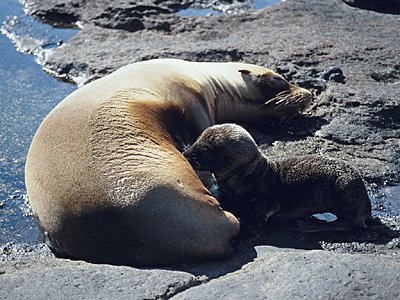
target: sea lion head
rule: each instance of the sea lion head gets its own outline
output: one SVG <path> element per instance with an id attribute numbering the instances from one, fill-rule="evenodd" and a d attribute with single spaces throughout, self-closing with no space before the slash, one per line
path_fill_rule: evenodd
<path id="1" fill-rule="evenodd" d="M 221 173 L 235 168 L 238 166 L 249 163 L 258 157 L 260 153 L 255 142 L 249 133 L 239 125 L 228 123 L 220 125 L 215 125 L 204 130 L 194 144 L 183 153 L 186 158 L 187 158 L 194 168 L 204 171 L 210 171 L 214 173 Z"/>
<path id="2" fill-rule="evenodd" d="M 259 95 L 253 98 L 254 103 L 257 107 L 259 111 L 269 117 L 274 117 L 282 120 L 295 115 L 304 110 L 312 103 L 312 92 L 288 82 L 285 78 L 270 69 L 259 67 L 250 67 L 237 70 L 248 87 L 252 85 L 254 91 Z"/>

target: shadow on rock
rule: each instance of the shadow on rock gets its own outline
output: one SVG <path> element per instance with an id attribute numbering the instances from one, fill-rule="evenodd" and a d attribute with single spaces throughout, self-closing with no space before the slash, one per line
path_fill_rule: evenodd
<path id="1" fill-rule="evenodd" d="M 397 130 L 395 129 L 400 129 L 400 106 L 396 106 L 384 109 L 383 109 L 377 113 L 375 115 L 372 120 L 370 120 L 371 125 L 372 125 L 379 128 L 387 128 Z"/>
<path id="2" fill-rule="evenodd" d="M 266 245 L 280 248 L 301 249 L 305 250 L 328 249 L 333 248 L 331 245 L 335 244 L 335 250 L 339 249 L 344 252 L 361 251 L 367 251 L 376 246 L 381 244 L 380 248 L 387 250 L 391 247 L 390 244 L 393 240 L 400 237 L 400 229 L 394 224 L 386 223 L 377 217 L 366 220 L 367 229 L 358 227 L 351 230 L 330 232 L 307 233 L 303 233 L 298 230 L 298 222 L 282 220 L 272 217 L 265 224 L 263 210 L 250 210 L 242 202 L 224 195 L 220 199 L 223 207 L 238 217 L 241 223 L 241 230 L 239 235 L 234 241 L 234 246 L 238 251 L 260 245 Z M 306 218 L 304 222 L 312 222 Z"/>
<path id="3" fill-rule="evenodd" d="M 356 228 L 352 230 L 333 232 L 309 233 L 301 233 L 295 230 L 295 223 L 285 223 L 274 221 L 268 223 L 258 229 L 256 234 L 251 236 L 250 231 L 255 232 L 254 227 L 248 226 L 247 232 L 241 238 L 255 245 L 268 245 L 283 248 L 301 249 L 308 250 L 330 248 L 329 244 L 337 244 L 335 248 L 345 252 L 351 252 L 353 247 L 360 251 L 364 248 L 371 248 L 366 245 L 386 245 L 394 239 L 400 237 L 400 231 L 392 229 L 387 225 L 381 222 L 379 218 L 375 218 L 367 221 L 368 229 Z M 354 245 L 358 243 L 357 247 Z"/>
<path id="4" fill-rule="evenodd" d="M 275 141 L 294 141 L 301 140 L 309 136 L 313 136 L 315 132 L 319 130 L 322 126 L 328 124 L 326 120 L 318 116 L 304 115 L 299 115 L 295 117 L 287 120 L 281 121 L 273 120 L 269 120 L 260 125 L 256 125 L 252 124 L 248 126 L 245 126 L 250 132 L 255 139 L 258 144 L 271 144 Z M 262 134 L 257 134 L 258 132 Z M 257 132 L 253 132 L 256 130 Z"/>
<path id="5" fill-rule="evenodd" d="M 400 1 L 396 0 L 343 0 L 343 2 L 353 7 L 359 8 L 361 9 L 370 10 L 382 13 L 391 14 L 400 14 Z"/>
<path id="6" fill-rule="evenodd" d="M 230 257 L 226 259 L 220 260 L 199 264 L 185 265 L 174 267 L 174 270 L 178 270 L 190 273 L 195 276 L 205 276 L 209 279 L 220 277 L 239 270 L 245 265 L 249 263 L 254 261 L 257 257 L 257 253 L 256 249 L 252 246 L 248 245 L 237 248 L 234 254 Z"/>

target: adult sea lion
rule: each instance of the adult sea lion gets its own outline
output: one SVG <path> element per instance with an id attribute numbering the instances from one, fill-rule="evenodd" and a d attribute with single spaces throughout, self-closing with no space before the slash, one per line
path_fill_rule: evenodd
<path id="1" fill-rule="evenodd" d="M 311 95 L 308 91 L 290 84 L 271 70 L 253 65 L 237 63 L 194 63 L 173 59 L 162 59 L 136 63 L 126 66 L 107 76 L 82 87 L 64 99 L 44 120 L 33 139 L 26 162 L 26 183 L 29 200 L 44 229 L 53 249 L 65 256 L 92 261 L 143 266 L 173 264 L 222 257 L 231 252 L 229 242 L 239 231 L 239 221 L 231 214 L 222 210 L 218 202 L 204 186 L 181 153 L 184 146 L 192 143 L 202 130 L 216 123 L 234 120 L 260 122 L 271 117 L 281 118 L 297 113 L 310 103 Z"/>
<path id="2" fill-rule="evenodd" d="M 365 227 L 365 220 L 371 218 L 371 203 L 361 176 L 353 167 L 341 161 L 311 155 L 290 158 L 273 162 L 259 151 L 255 142 L 249 133 L 241 126 L 234 124 L 213 125 L 205 130 L 191 147 L 183 153 L 196 168 L 213 172 L 221 191 L 236 199 L 246 202 L 248 209 L 254 212 L 255 217 L 260 211 L 265 222 L 271 217 L 282 220 L 298 220 L 319 213 L 331 212 L 336 215 L 337 220 L 331 223 L 311 221 L 298 223 L 299 231 L 306 232 L 348 230 L 358 226 Z"/>

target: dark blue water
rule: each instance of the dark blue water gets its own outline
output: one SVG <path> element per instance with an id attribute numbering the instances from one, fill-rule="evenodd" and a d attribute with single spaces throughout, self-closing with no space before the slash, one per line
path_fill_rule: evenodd
<path id="1" fill-rule="evenodd" d="M 32 244 L 37 243 L 40 233 L 26 200 L 26 192 L 24 182 L 24 172 L 25 158 L 32 138 L 41 121 L 56 104 L 77 87 L 58 81 L 45 73 L 35 61 L 36 57 L 32 55 L 27 55 L 16 50 L 16 45 L 4 34 L 0 34 L 0 245 L 6 242 L 27 243 Z M 47 49 L 52 45 L 56 46 L 60 40 L 66 40 L 75 34 L 76 30 L 54 30 L 49 26 L 40 24 L 25 16 L 21 4 L 16 0 L 0 0 L 0 22 L 3 27 L 3 33 L 7 33 L 9 37 L 22 42 L 17 45 L 22 50 L 38 54 L 42 47 Z"/>

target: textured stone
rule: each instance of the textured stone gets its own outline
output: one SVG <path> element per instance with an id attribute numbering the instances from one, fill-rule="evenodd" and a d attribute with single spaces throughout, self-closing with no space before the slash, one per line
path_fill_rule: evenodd
<path id="1" fill-rule="evenodd" d="M 307 251 L 285 251 L 279 250 L 271 251 L 270 247 L 257 247 L 257 257 L 253 262 L 243 266 L 240 270 L 212 280 L 206 284 L 189 289 L 177 295 L 172 299 L 204 299 L 205 295 L 210 299 L 355 299 L 398 299 L 400 295 L 398 285 L 400 278 L 400 261 L 398 257 L 378 257 L 370 255 L 329 253 L 321 250 Z"/>
<path id="2" fill-rule="evenodd" d="M 148 25 L 145 19 L 152 16 L 158 18 L 172 14 L 178 10 L 178 8 L 183 8 L 189 6 L 192 1 L 178 0 L 161 1 L 155 0 L 130 1 L 122 0 L 113 1 L 105 0 L 79 1 L 81 0 L 46 0 L 34 1 L 25 1 L 25 6 L 29 14 L 58 26 L 75 26 L 77 21 L 84 23 L 93 23 L 99 26 L 103 27 L 121 29 L 132 31 L 140 30 L 146 27 L 156 29 L 150 25 L 151 21 Z"/>
<path id="3" fill-rule="evenodd" d="M 201 280 L 186 272 L 158 269 L 137 269 L 125 266 L 97 265 L 79 261 L 71 261 L 52 258 L 44 260 L 24 260 L 0 262 L 0 289 L 4 298 L 13 299 L 120 299 L 124 298 L 135 299 L 144 299 L 167 298 L 182 290 L 201 283 Z"/>
<path id="4" fill-rule="evenodd" d="M 230 259 L 203 264 L 182 266 L 177 269 L 140 269 L 124 266 L 105 265 L 51 258 L 25 258 L 0 262 L 0 287 L 3 297 L 13 299 L 69 299 L 73 298 L 86 299 L 161 299 L 175 298 L 182 299 L 191 299 L 218 298 L 241 299 L 248 297 L 252 299 L 317 299 L 321 298 L 328 299 L 397 299 L 400 295 L 398 284 L 400 277 L 400 260 L 398 255 L 388 256 L 379 256 L 367 254 L 341 254 L 319 250 L 308 251 L 279 248 L 268 246 L 258 246 L 254 248 L 247 248 L 237 253 Z"/>
<path id="5" fill-rule="evenodd" d="M 391 14 L 400 14 L 400 1 L 398 0 L 344 0 L 344 2 L 351 6 L 374 11 Z"/>

